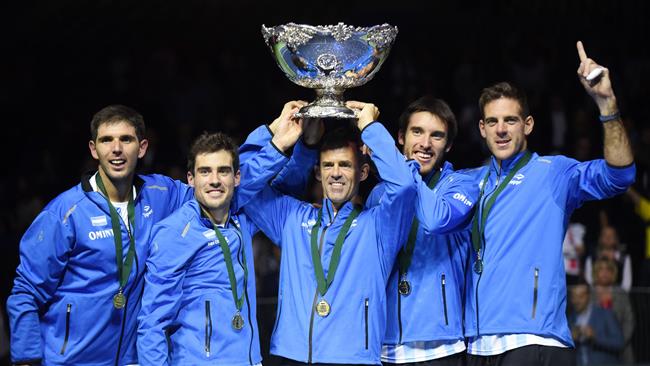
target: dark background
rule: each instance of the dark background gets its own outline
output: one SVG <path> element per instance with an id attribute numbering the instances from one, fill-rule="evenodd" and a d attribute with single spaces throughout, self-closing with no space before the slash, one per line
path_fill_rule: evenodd
<path id="1" fill-rule="evenodd" d="M 536 124 L 529 146 L 541 154 L 562 153 L 583 160 L 602 156 L 602 135 L 597 109 L 575 77 L 578 61 L 575 42 L 582 39 L 589 56 L 610 69 L 619 104 L 634 143 L 639 171 L 636 187 L 647 195 L 650 142 L 648 87 L 650 80 L 649 1 L 558 1 L 426 2 L 406 0 L 390 3 L 339 1 L 317 2 L 207 1 L 63 1 L 7 2 L 0 6 L 0 90 L 3 154 L 0 187 L 0 243 L 3 249 L 0 283 L 0 300 L 6 300 L 18 261 L 18 239 L 42 207 L 59 193 L 77 183 L 82 172 L 95 166 L 88 151 L 89 123 L 93 114 L 105 105 L 118 103 L 132 106 L 145 116 L 151 147 L 140 168 L 144 172 L 159 172 L 184 179 L 185 154 L 192 139 L 204 130 L 228 132 L 242 141 L 255 126 L 273 121 L 286 101 L 293 99 L 313 100 L 315 92 L 293 85 L 277 67 L 261 36 L 260 27 L 287 23 L 334 24 L 340 21 L 360 27 L 386 23 L 399 26 L 399 34 L 389 57 L 373 80 L 346 93 L 346 98 L 373 102 L 381 108 L 381 121 L 394 133 L 401 109 L 422 94 L 430 93 L 447 100 L 458 117 L 461 130 L 449 158 L 458 169 L 479 165 L 488 155 L 478 135 L 478 98 L 481 88 L 498 81 L 511 80 L 527 91 Z M 606 212 L 634 256 L 635 285 L 646 285 L 649 279 L 643 277 L 643 227 L 627 200 L 620 198 L 603 203 L 589 204 L 575 214 L 580 221 L 589 222 L 587 237 L 593 243 L 598 230 L 597 212 Z M 565 119 L 564 132 L 551 122 Z"/>

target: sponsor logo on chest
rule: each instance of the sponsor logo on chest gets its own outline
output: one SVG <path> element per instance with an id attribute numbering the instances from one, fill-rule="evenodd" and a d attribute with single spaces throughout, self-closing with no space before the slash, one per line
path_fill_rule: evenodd
<path id="1" fill-rule="evenodd" d="M 520 185 L 523 181 L 525 177 L 523 174 L 519 173 L 517 174 L 516 174 L 508 184 L 511 185 Z"/>
<path id="2" fill-rule="evenodd" d="M 153 211 L 149 205 L 145 205 L 143 208 L 143 214 L 142 214 L 144 218 L 149 218 L 153 213 Z"/>
<path id="3" fill-rule="evenodd" d="M 112 229 L 106 229 L 102 230 L 90 231 L 88 234 L 89 239 L 94 241 L 95 240 L 109 238 L 113 238 L 114 234 Z"/>
<path id="4" fill-rule="evenodd" d="M 472 206 L 472 202 L 464 195 L 458 192 L 453 195 L 453 199 L 455 199 L 461 202 L 467 206 Z"/>

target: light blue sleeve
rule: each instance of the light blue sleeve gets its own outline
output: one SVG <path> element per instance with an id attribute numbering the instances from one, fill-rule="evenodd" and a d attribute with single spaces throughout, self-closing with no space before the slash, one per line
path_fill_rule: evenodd
<path id="1" fill-rule="evenodd" d="M 285 154 L 281 151 L 270 140 L 247 160 L 245 164 L 240 164 L 240 173 L 241 175 L 240 184 L 237 188 L 236 206 L 238 210 L 246 206 L 251 199 L 265 187 L 269 185 L 269 183 L 287 163 L 288 159 Z"/>
<path id="2" fill-rule="evenodd" d="M 252 198 L 244 208 L 244 212 L 263 233 L 274 243 L 279 246 L 282 246 L 282 233 L 291 213 L 299 207 L 306 204 L 290 196 L 284 195 L 279 192 L 270 186 L 266 186 L 261 192 Z"/>
<path id="3" fill-rule="evenodd" d="M 443 178 L 432 191 L 418 174 L 416 178 L 418 186 L 418 198 L 416 208 L 417 212 L 416 214 L 421 226 L 427 233 L 444 234 L 456 231 L 466 227 L 472 216 L 474 206 L 478 198 L 479 192 L 478 186 L 475 182 L 473 178 L 460 173 L 451 173 Z"/>
<path id="4" fill-rule="evenodd" d="M 61 218 L 49 210 L 44 210 L 37 217 L 25 233 L 20 242 L 20 261 L 11 293 L 7 301 L 7 309 L 9 320 L 11 348 L 11 358 L 14 363 L 21 363 L 20 361 L 38 360 L 43 358 L 43 348 L 39 317 L 39 312 L 50 300 L 56 291 L 60 280 L 63 276 L 74 241 L 74 235 L 69 225 L 68 216 Z"/>
<path id="5" fill-rule="evenodd" d="M 288 162 L 272 181 L 271 186 L 283 193 L 298 198 L 303 198 L 306 192 L 312 172 L 313 168 L 318 162 L 318 151 L 307 147 L 300 139 L 295 145 L 291 157 Z"/>
<path id="6" fill-rule="evenodd" d="M 275 175 L 269 178 L 272 187 L 276 188 L 281 192 L 297 198 L 303 197 L 306 191 L 311 173 L 312 168 L 317 162 L 318 158 L 318 154 L 317 150 L 306 147 L 300 139 L 295 145 L 291 156 L 288 163 Z M 240 170 L 244 171 L 248 169 L 247 165 L 252 158 L 266 146 L 271 141 L 273 136 L 268 126 L 262 125 L 253 131 L 239 148 L 240 166 Z"/>
<path id="7" fill-rule="evenodd" d="M 384 194 L 385 190 L 383 182 L 379 182 L 379 183 L 375 185 L 366 200 L 365 207 L 367 209 L 369 209 L 377 205 L 381 202 L 381 199 Z"/>
<path id="8" fill-rule="evenodd" d="M 553 191 L 556 200 L 560 207 L 566 207 L 567 211 L 571 212 L 582 205 L 585 201 L 606 199 L 622 193 L 634 182 L 636 171 L 634 164 L 626 167 L 612 167 L 603 159 L 581 162 L 562 156 L 556 156 L 552 161 L 554 174 L 551 178 L 556 182 L 547 182 L 554 185 Z M 557 184 L 561 182 L 565 184 Z"/>
<path id="9" fill-rule="evenodd" d="M 364 128 L 362 132 L 362 141 L 372 150 L 371 157 L 377 169 L 384 186 L 384 192 L 379 203 L 371 209 L 375 218 L 375 224 L 384 258 L 391 259 L 385 263 L 391 263 L 399 249 L 406 241 L 415 212 L 415 205 L 417 190 L 414 175 L 418 174 L 416 165 L 408 165 L 403 155 L 397 148 L 392 137 L 382 124 L 374 122 Z"/>

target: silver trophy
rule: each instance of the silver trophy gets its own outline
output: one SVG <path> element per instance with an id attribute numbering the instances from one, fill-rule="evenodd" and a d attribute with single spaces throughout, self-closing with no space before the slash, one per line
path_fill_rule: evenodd
<path id="1" fill-rule="evenodd" d="M 379 69 L 387 57 L 398 32 L 397 28 L 386 24 L 369 27 L 356 27 L 340 23 L 336 25 L 317 26 L 290 23 L 268 28 L 262 25 L 262 34 L 278 65 L 291 81 L 301 86 L 316 89 L 317 99 L 301 109 L 295 116 L 302 118 L 330 118 L 351 119 L 356 118 L 354 111 L 345 106 L 343 96 L 345 89 L 362 85 L 369 81 Z"/>

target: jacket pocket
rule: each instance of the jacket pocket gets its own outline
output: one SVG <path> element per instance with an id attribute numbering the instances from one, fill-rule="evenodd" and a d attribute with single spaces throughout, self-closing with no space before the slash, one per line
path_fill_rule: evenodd
<path id="1" fill-rule="evenodd" d="M 368 333 L 368 329 L 369 323 L 368 325 L 369 307 L 369 298 L 365 298 L 364 309 L 364 313 L 365 333 L 365 348 L 367 351 L 368 347 L 369 337 Z"/>
<path id="2" fill-rule="evenodd" d="M 70 325 L 71 309 L 72 305 L 68 303 L 66 307 L 65 324 L 65 332 L 64 339 L 60 352 L 61 355 L 64 355 L 68 343 L 70 330 Z"/>
<path id="3" fill-rule="evenodd" d="M 206 357 L 210 357 L 211 353 L 211 349 L 212 325 L 212 321 L 210 305 L 211 305 L 210 301 L 206 299 L 205 304 L 205 351 Z"/>
<path id="4" fill-rule="evenodd" d="M 539 268 L 535 268 L 534 271 L 534 283 L 533 296 L 532 315 L 533 320 L 535 317 L 538 298 L 538 290 L 539 272 Z"/>
<path id="5" fill-rule="evenodd" d="M 445 274 L 442 274 L 441 279 L 441 287 L 443 304 L 444 316 L 445 321 L 445 325 L 448 325 L 448 317 L 446 293 L 446 283 Z"/>

